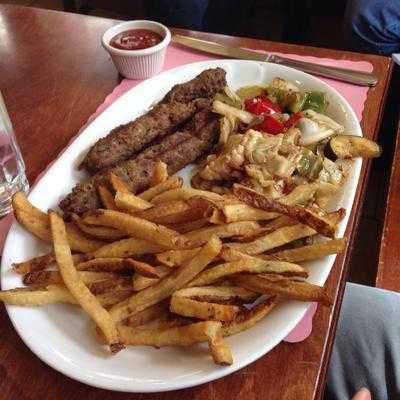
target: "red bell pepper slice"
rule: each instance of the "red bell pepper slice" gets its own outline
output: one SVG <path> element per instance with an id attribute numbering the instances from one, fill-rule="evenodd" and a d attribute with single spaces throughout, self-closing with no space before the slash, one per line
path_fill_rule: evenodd
<path id="1" fill-rule="evenodd" d="M 288 120 L 284 123 L 285 128 L 288 129 L 293 126 L 303 117 L 303 113 L 302 112 L 299 112 L 292 114 Z"/>
<path id="2" fill-rule="evenodd" d="M 276 112 L 281 112 L 280 107 L 275 103 L 265 96 L 258 96 L 253 98 L 245 100 L 245 109 L 251 113 L 255 115 L 268 114 L 272 114 Z"/>
<path id="3" fill-rule="evenodd" d="M 283 132 L 285 129 L 285 125 L 281 122 L 275 118 L 269 115 L 267 115 L 261 123 L 253 127 L 257 130 L 263 131 L 270 134 L 277 134 Z"/>

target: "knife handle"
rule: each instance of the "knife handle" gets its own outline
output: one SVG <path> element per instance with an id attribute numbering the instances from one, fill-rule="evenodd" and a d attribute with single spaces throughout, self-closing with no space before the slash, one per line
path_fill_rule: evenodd
<path id="1" fill-rule="evenodd" d="M 373 74 L 368 72 L 364 72 L 329 66 L 305 62 L 303 61 L 295 60 L 279 56 L 272 56 L 268 61 L 298 69 L 308 73 L 343 81 L 363 86 L 375 86 L 378 81 L 377 77 Z"/>

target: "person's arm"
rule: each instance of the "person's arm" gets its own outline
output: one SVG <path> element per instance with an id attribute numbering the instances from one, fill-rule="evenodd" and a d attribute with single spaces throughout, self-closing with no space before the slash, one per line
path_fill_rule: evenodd
<path id="1" fill-rule="evenodd" d="M 359 390 L 352 399 L 353 400 L 372 400 L 371 395 L 368 389 L 364 388 L 363 388 Z"/>

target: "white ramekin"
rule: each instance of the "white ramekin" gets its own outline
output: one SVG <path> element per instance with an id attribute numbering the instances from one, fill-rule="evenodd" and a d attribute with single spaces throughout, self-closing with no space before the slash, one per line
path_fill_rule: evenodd
<path id="1" fill-rule="evenodd" d="M 121 75 L 129 79 L 142 79 L 150 77 L 160 72 L 163 68 L 165 57 L 167 47 L 171 39 L 171 34 L 168 28 L 157 22 L 145 20 L 135 20 L 118 24 L 108 29 L 102 36 L 102 44 L 105 49 L 111 56 L 116 68 Z M 155 46 L 146 49 L 136 50 L 125 50 L 113 48 L 109 43 L 114 36 L 122 32 L 131 29 L 147 29 L 158 33 L 163 39 L 160 43 Z"/>

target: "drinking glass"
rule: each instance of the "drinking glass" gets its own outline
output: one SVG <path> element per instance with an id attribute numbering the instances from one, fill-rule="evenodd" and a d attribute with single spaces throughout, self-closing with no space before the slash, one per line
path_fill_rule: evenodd
<path id="1" fill-rule="evenodd" d="M 18 145 L 15 137 L 10 119 L 7 112 L 2 94 L 0 93 L 0 161 L 1 165 L 0 174 L 0 217 L 1 217 L 9 213 L 11 209 L 11 199 L 14 193 L 19 191 L 28 192 L 29 186 L 25 173 L 25 165 Z"/>

